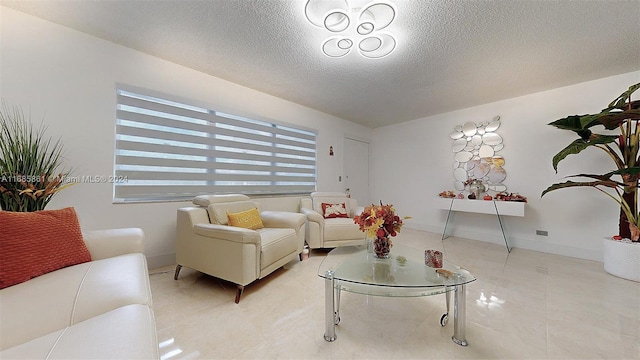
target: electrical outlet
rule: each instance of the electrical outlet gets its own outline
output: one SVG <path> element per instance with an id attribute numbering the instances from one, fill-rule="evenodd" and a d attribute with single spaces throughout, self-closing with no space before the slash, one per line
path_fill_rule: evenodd
<path id="1" fill-rule="evenodd" d="M 540 230 L 536 230 L 536 235 L 543 236 L 548 236 L 548 231 Z"/>

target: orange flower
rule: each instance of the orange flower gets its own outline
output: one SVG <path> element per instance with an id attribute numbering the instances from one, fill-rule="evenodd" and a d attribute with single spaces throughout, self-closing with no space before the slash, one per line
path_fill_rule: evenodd
<path id="1" fill-rule="evenodd" d="M 369 238 L 378 237 L 396 236 L 403 225 L 403 219 L 407 219 L 411 218 L 407 216 L 401 219 L 400 217 L 395 214 L 395 210 L 392 205 L 383 205 L 381 201 L 380 205 L 375 205 L 367 206 L 361 214 L 354 217 L 354 223 L 359 224 L 359 229 L 367 234 Z"/>

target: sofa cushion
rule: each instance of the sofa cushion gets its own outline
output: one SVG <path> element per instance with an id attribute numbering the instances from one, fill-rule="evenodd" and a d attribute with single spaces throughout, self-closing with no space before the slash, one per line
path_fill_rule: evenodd
<path id="1" fill-rule="evenodd" d="M 347 212 L 345 203 L 335 203 L 337 204 L 329 203 L 322 203 L 323 216 L 325 219 L 330 218 L 348 218 L 349 216 Z"/>
<path id="2" fill-rule="evenodd" d="M 257 230 L 261 237 L 261 263 L 262 269 L 274 263 L 284 257 L 293 253 L 297 252 L 297 238 L 295 230 L 288 228 L 264 228 Z"/>
<path id="3" fill-rule="evenodd" d="M 260 213 L 260 208 L 256 202 L 250 201 L 235 201 L 237 202 L 219 203 L 213 203 L 208 206 L 207 209 L 209 216 L 210 222 L 213 224 L 228 225 L 228 213 L 236 213 L 253 209 L 253 208 L 257 208 Z"/>
<path id="4" fill-rule="evenodd" d="M 82 237 L 82 233 L 76 213 L 72 207 L 62 209 L 31 212 L 18 212 L 0 211 L 0 276 L 0 289 L 24 282 L 38 276 L 69 266 L 90 261 L 91 257 Z"/>
<path id="5" fill-rule="evenodd" d="M 159 359 L 154 316 L 152 311 L 147 305 L 129 305 L 124 306 L 32 340 L 23 344 L 5 350 L 0 353 L 0 358 L 5 359 Z"/>
<path id="6" fill-rule="evenodd" d="M 146 259 L 142 253 L 134 253 L 76 265 L 55 271 L 0 291 L 0 311 L 2 318 L 0 325 L 0 350 L 6 349 L 107 312 L 125 305 L 136 304 L 152 305 Z"/>
<path id="7" fill-rule="evenodd" d="M 338 240 L 347 240 L 354 239 L 365 238 L 365 234 L 361 231 L 359 229 L 358 225 L 354 223 L 353 219 L 349 218 L 333 218 L 331 219 L 325 219 L 324 236 L 325 241 Z"/>
<path id="8" fill-rule="evenodd" d="M 260 229 L 264 227 L 263 223 L 257 208 L 254 208 L 249 210 L 236 213 L 227 213 L 228 221 L 228 225 L 232 226 L 255 230 Z"/>

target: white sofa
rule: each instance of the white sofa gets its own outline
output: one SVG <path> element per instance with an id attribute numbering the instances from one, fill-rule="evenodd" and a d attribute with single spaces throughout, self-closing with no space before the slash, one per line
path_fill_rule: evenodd
<path id="1" fill-rule="evenodd" d="M 346 193 L 334 192 L 314 192 L 310 194 L 310 198 L 302 198 L 300 211 L 307 217 L 306 242 L 311 249 L 324 248 L 331 248 L 359 243 L 364 244 L 365 235 L 354 222 L 354 216 L 360 214 L 365 208 L 358 206 L 357 200 L 346 196 Z M 345 203 L 348 218 L 324 218 L 322 207 L 322 203 L 338 204 Z"/>
<path id="2" fill-rule="evenodd" d="M 144 248 L 144 235 L 141 229 L 132 228 L 95 231 L 83 233 L 84 240 L 90 252 L 92 261 L 60 269 L 0 290 L 0 359 L 159 359 L 159 353 L 146 258 L 142 253 Z"/>
<path id="3" fill-rule="evenodd" d="M 297 258 L 302 259 L 305 234 L 305 216 L 298 213 L 275 211 L 260 211 L 260 205 L 243 194 L 229 194 L 227 195 L 207 195 L 197 196 L 193 201 L 196 206 L 180 208 L 177 213 L 176 269 L 174 279 L 178 280 L 181 268 L 185 266 L 215 277 L 235 283 L 237 287 L 235 303 L 239 303 L 245 286 L 270 274 L 274 271 Z M 228 214 L 246 211 L 257 209 L 264 227 L 256 230 L 228 225 Z"/>

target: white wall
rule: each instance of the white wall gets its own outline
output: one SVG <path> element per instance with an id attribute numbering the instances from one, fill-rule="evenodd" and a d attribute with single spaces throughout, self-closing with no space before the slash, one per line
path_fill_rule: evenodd
<path id="1" fill-rule="evenodd" d="M 613 169 L 609 159 L 605 153 L 594 149 L 578 156 L 570 156 L 559 165 L 558 174 L 553 171 L 551 158 L 577 137 L 572 132 L 562 131 L 545 124 L 569 115 L 599 112 L 631 85 L 640 82 L 640 71 L 616 76 L 420 119 L 396 125 L 375 129 L 373 137 L 372 173 L 376 174 L 373 187 L 374 198 L 393 203 L 401 215 L 413 216 L 405 226 L 442 233 L 448 211 L 435 209 L 429 201 L 443 190 L 454 190 L 452 141 L 449 136 L 455 126 L 469 121 L 476 122 L 490 121 L 496 115 L 500 115 L 502 124 L 497 131 L 504 139 L 504 149 L 498 153 L 505 157 L 506 182 L 509 191 L 520 193 L 528 198 L 525 217 L 504 217 L 507 235 L 513 246 L 601 261 L 601 238 L 617 234 L 618 209 L 616 204 L 606 196 L 592 189 L 568 189 L 550 193 L 541 199 L 540 193 L 553 183 L 563 181 L 564 176 L 580 173 L 602 173 Z M 457 213 L 453 223 L 454 234 L 468 238 L 498 243 L 503 243 L 497 219 L 491 215 Z M 549 231 L 548 237 L 535 235 L 536 229 Z"/>
<path id="2" fill-rule="evenodd" d="M 0 95 L 7 104 L 19 106 L 30 112 L 32 120 L 44 123 L 48 128 L 48 134 L 55 138 L 62 137 L 66 150 L 67 163 L 75 168 L 74 175 L 113 175 L 115 116 L 115 88 L 118 83 L 135 86 L 192 100 L 199 105 L 244 116 L 290 123 L 318 130 L 318 189 L 324 191 L 343 191 L 345 186 L 337 180 L 342 173 L 342 148 L 345 134 L 358 134 L 366 139 L 372 135 L 370 129 L 299 105 L 186 68 L 4 7 L 0 7 Z M 176 208 L 189 204 L 185 202 L 117 205 L 112 204 L 112 184 L 78 184 L 58 194 L 48 208 L 74 206 L 79 214 L 82 228 L 86 230 L 119 227 L 142 227 L 146 234 L 146 252 L 151 267 L 173 263 Z M 271 208 L 297 210 L 298 197 L 277 199 L 263 199 Z M 327 151 L 332 145 L 336 155 L 330 158 Z"/>
<path id="3" fill-rule="evenodd" d="M 590 189 L 574 189 L 555 192 L 540 199 L 541 191 L 564 176 L 580 172 L 609 170 L 607 155 L 594 152 L 587 162 L 569 158 L 560 165 L 559 174 L 555 174 L 551 165 L 551 157 L 572 140 L 574 136 L 545 124 L 570 114 L 597 112 L 633 83 L 640 81 L 640 71 L 430 117 L 374 130 L 369 129 L 124 47 L 0 6 L 0 97 L 10 105 L 18 105 L 29 111 L 33 120 L 48 125 L 48 135 L 62 138 L 66 146 L 68 163 L 74 167 L 76 175 L 108 175 L 113 173 L 113 154 L 115 111 L 115 85 L 119 83 L 145 88 L 195 101 L 199 105 L 252 117 L 282 121 L 318 130 L 318 189 L 324 191 L 343 191 L 345 186 L 337 180 L 342 173 L 344 135 L 357 134 L 361 138 L 372 138 L 372 199 L 394 203 L 401 215 L 411 215 L 406 227 L 442 232 L 447 212 L 430 207 L 429 200 L 443 190 L 453 190 L 451 140 L 448 136 L 454 126 L 468 121 L 481 122 L 500 114 L 503 123 L 498 132 L 504 138 L 505 148 L 500 152 L 505 158 L 508 190 L 526 195 L 529 200 L 524 218 L 504 218 L 507 233 L 514 246 L 597 260 L 601 260 L 601 237 L 617 233 L 617 207 L 612 201 Z M 86 230 L 130 226 L 143 228 L 147 236 L 147 256 L 152 267 L 173 263 L 175 210 L 188 202 L 113 205 L 111 184 L 78 184 L 60 193 L 51 204 L 50 209 L 73 205 L 79 213 L 82 227 Z M 454 220 L 455 234 L 470 238 L 498 243 L 502 241 L 495 218 L 487 215 L 459 214 Z M 267 207 L 284 210 L 294 210 L 298 203 L 298 197 L 259 200 Z M 535 236 L 536 229 L 549 231 L 549 237 Z M 329 146 L 333 146 L 336 156 L 328 157 Z"/>

